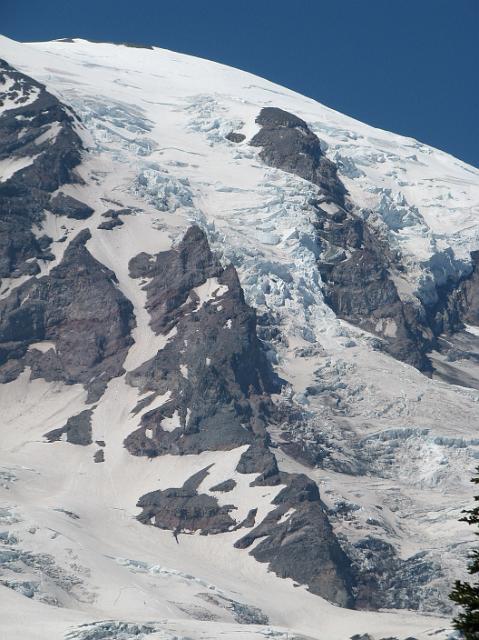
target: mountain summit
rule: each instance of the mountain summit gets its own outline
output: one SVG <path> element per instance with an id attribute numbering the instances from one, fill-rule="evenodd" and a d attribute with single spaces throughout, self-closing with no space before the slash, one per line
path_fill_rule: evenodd
<path id="1" fill-rule="evenodd" d="M 447 595 L 454 579 L 461 578 L 471 534 L 456 521 L 470 497 L 469 479 L 479 456 L 479 170 L 415 140 L 372 128 L 280 86 L 233 68 L 164 50 L 70 39 L 25 45 L 2 37 L 0 41 L 0 389 L 2 440 L 0 467 L 0 628 L 8 637 L 79 640 L 266 638 L 326 640 L 449 637 L 451 610 Z"/>

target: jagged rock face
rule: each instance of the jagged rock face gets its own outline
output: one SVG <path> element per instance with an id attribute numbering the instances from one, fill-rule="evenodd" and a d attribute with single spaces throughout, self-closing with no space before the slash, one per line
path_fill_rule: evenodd
<path id="1" fill-rule="evenodd" d="M 274 486 L 287 483 L 274 502 L 279 506 L 259 525 L 237 543 L 240 548 L 249 547 L 257 537 L 266 537 L 251 553 L 262 562 L 268 562 L 271 570 L 283 577 L 290 577 L 307 586 L 314 592 L 344 606 L 352 605 L 348 562 L 335 537 L 320 502 L 317 485 L 303 477 L 280 473 L 275 456 L 269 447 L 265 421 L 271 417 L 273 407 L 269 394 L 278 387 L 258 342 L 254 312 L 247 306 L 234 267 L 222 269 L 210 251 L 205 235 L 198 227 L 192 227 L 177 248 L 152 258 L 145 255 L 138 256 L 130 264 L 131 274 L 152 279 L 145 286 L 152 327 L 163 332 L 177 330 L 166 345 L 153 359 L 128 374 L 127 381 L 152 395 L 170 393 L 170 399 L 160 407 L 143 415 L 140 428 L 126 439 L 125 445 L 134 455 L 189 454 L 209 450 L 232 449 L 245 444 L 250 445 L 240 458 L 236 470 L 240 473 L 257 475 L 251 486 Z M 186 482 L 183 487 L 154 491 L 139 499 L 140 521 L 177 532 L 200 530 L 204 533 L 218 533 L 237 528 L 254 526 L 256 509 L 252 509 L 244 522 L 238 523 L 229 515 L 235 505 L 219 506 L 216 498 L 197 491 L 206 473 L 200 472 Z M 212 489 L 216 491 L 233 490 L 235 482 L 228 480 Z M 210 296 L 200 305 L 206 282 L 210 282 Z M 279 521 L 292 508 L 295 513 L 284 523 Z"/>
<path id="2" fill-rule="evenodd" d="M 88 218 L 92 215 L 94 211 L 92 208 L 73 197 L 60 193 L 50 199 L 49 207 L 50 211 L 58 215 L 64 215 L 69 218 L 79 220 L 83 220 Z"/>
<path id="3" fill-rule="evenodd" d="M 321 188 L 335 201 L 342 205 L 346 191 L 337 174 L 337 168 L 322 152 L 320 141 L 303 120 L 294 115 L 276 107 L 264 107 L 255 121 L 262 127 L 250 142 L 251 145 L 261 147 L 260 157 L 268 165 L 291 173 L 311 182 Z"/>
<path id="4" fill-rule="evenodd" d="M 433 369 L 426 353 L 437 346 L 436 337 L 444 331 L 455 331 L 462 325 L 458 302 L 463 297 L 457 293 L 458 282 L 437 288 L 437 301 L 429 306 L 418 299 L 401 299 L 393 275 L 400 275 L 404 270 L 399 253 L 392 251 L 385 240 L 381 238 L 355 210 L 337 173 L 337 166 L 323 155 L 320 141 L 303 120 L 278 108 L 269 107 L 262 109 L 256 121 L 262 127 L 249 144 L 261 147 L 260 157 L 268 165 L 289 172 L 309 181 L 319 187 L 318 198 L 309 202 L 316 215 L 316 229 L 319 252 L 318 266 L 324 285 L 325 300 L 338 316 L 380 337 L 380 346 L 393 356 L 427 373 Z"/>
<path id="5" fill-rule="evenodd" d="M 301 584 L 306 584 L 310 591 L 342 606 L 352 606 L 354 602 L 352 573 L 349 560 L 337 541 L 320 500 L 319 492 L 316 484 L 304 475 L 280 474 L 280 481 L 288 485 L 276 497 L 273 502 L 277 507 L 255 528 L 234 544 L 239 548 L 247 548 L 257 540 L 262 539 L 250 553 L 260 562 L 267 562 L 271 570 L 281 577 L 289 577 Z"/>
<path id="6" fill-rule="evenodd" d="M 206 494 L 199 494 L 197 489 L 208 473 L 208 467 L 188 479 L 181 488 L 174 488 L 153 491 L 141 497 L 136 505 L 143 509 L 138 519 L 145 524 L 152 524 L 160 528 L 170 530 L 177 534 L 184 531 L 191 532 L 200 531 L 204 534 L 216 534 L 231 530 L 235 527 L 236 521 L 228 514 L 235 509 L 234 505 L 219 505 L 217 499 Z"/>
<path id="7" fill-rule="evenodd" d="M 45 438 L 50 442 L 58 441 L 65 437 L 67 442 L 84 446 L 88 445 L 92 443 L 92 433 L 91 418 L 93 411 L 92 409 L 87 409 L 79 414 L 69 418 L 64 426 L 53 430 L 45 434 Z"/>
<path id="8" fill-rule="evenodd" d="M 228 479 L 210 488 L 211 491 L 218 492 L 229 492 L 233 490 L 234 489 L 236 485 L 236 481 L 232 479 Z"/>
<path id="9" fill-rule="evenodd" d="M 460 298 L 461 320 L 470 324 L 478 326 L 479 322 L 479 251 L 471 252 L 472 264 L 472 270 L 468 277 L 463 280 L 460 284 Z"/>
<path id="10" fill-rule="evenodd" d="M 268 393 L 278 388 L 256 334 L 255 312 L 246 304 L 234 267 L 221 268 L 211 253 L 205 235 L 196 227 L 192 227 L 177 249 L 162 253 L 152 260 L 144 255 L 136 257 L 130 265 L 132 275 L 152 278 L 145 288 L 147 292 L 147 306 L 151 316 L 151 326 L 155 331 L 165 333 L 174 328 L 175 332 L 166 345 L 155 357 L 128 374 L 127 379 L 130 384 L 151 395 L 170 393 L 168 402 L 142 416 L 142 427 L 127 438 L 125 444 L 132 454 L 153 456 L 165 453 L 197 453 L 207 450 L 227 450 L 253 442 L 255 438 L 266 439 L 265 420 L 273 408 Z M 208 288 L 207 300 L 200 300 Z"/>
<path id="11" fill-rule="evenodd" d="M 192 299 L 188 300 L 192 289 L 205 283 L 207 279 L 221 276 L 223 270 L 211 251 L 205 235 L 198 226 L 192 226 L 187 232 L 176 250 L 160 253 L 153 257 L 143 253 L 132 259 L 129 264 L 130 274 L 132 278 L 150 278 L 149 282 L 144 288 L 147 294 L 147 303 L 146 307 L 151 317 L 150 325 L 156 334 L 166 333 L 177 324 L 183 315 L 195 309 L 198 295 L 193 291 Z"/>
<path id="12" fill-rule="evenodd" d="M 134 325 L 132 306 L 117 287 L 115 275 L 91 256 L 85 245 L 90 236 L 89 231 L 82 231 L 69 245 L 60 264 L 51 271 L 50 275 L 39 278 L 33 278 L 16 288 L 8 297 L 0 301 L 0 375 L 3 382 L 15 379 L 25 366 L 31 367 L 31 377 L 49 380 L 61 380 L 68 384 L 81 383 L 89 390 L 88 401 L 93 402 L 101 396 L 109 380 L 123 372 L 122 365 L 132 341 L 130 333 Z M 46 343 L 47 349 L 35 348 L 35 343 Z"/>
<path id="13" fill-rule="evenodd" d="M 319 241 L 323 249 L 318 265 L 324 285 L 325 299 L 338 316 L 382 338 L 382 347 L 393 356 L 425 372 L 432 372 L 432 366 L 427 354 L 433 349 L 440 349 L 445 346 L 436 340 L 442 334 L 451 334 L 461 329 L 465 321 L 474 325 L 479 323 L 478 290 L 479 286 L 474 257 L 472 270 L 461 278 L 451 279 L 435 288 L 435 300 L 401 299 L 393 277 L 404 273 L 400 255 L 389 248 L 367 224 L 348 211 L 339 210 L 330 216 L 317 204 L 318 220 L 316 227 Z"/>
<path id="14" fill-rule="evenodd" d="M 377 238 L 364 222 L 352 212 L 350 204 L 345 201 L 346 190 L 338 176 L 335 164 L 323 155 L 320 141 L 304 121 L 294 115 L 277 108 L 270 107 L 262 109 L 256 121 L 262 128 L 251 140 L 251 145 L 263 147 L 259 156 L 268 165 L 294 174 L 319 186 L 318 199 L 310 202 L 317 216 L 316 229 L 321 254 L 318 265 L 325 287 L 325 299 L 338 316 L 381 336 L 384 340 L 385 348 L 394 356 L 419 368 L 428 369 L 428 364 L 424 354 L 430 343 L 425 339 L 427 331 L 418 325 L 418 311 L 413 305 L 402 302 L 390 274 L 390 267 L 395 268 L 394 257 L 386 245 Z M 327 203 L 328 208 L 322 208 L 321 203 Z"/>
<path id="15" fill-rule="evenodd" d="M 446 615 L 451 613 L 452 607 L 442 602 L 440 595 L 434 590 L 434 580 L 440 579 L 442 567 L 426 558 L 424 553 L 419 553 L 405 560 L 400 558 L 392 545 L 380 539 L 370 537 L 358 541 L 354 546 L 353 556 L 357 563 L 353 570 L 357 577 L 357 594 L 356 599 L 357 607 L 362 609 L 395 608 L 423 609 L 432 612 L 442 611 Z"/>
<path id="16" fill-rule="evenodd" d="M 324 285 L 325 299 L 337 315 L 366 330 L 381 336 L 385 350 L 395 357 L 423 370 L 429 370 L 430 366 L 425 354 L 431 347 L 434 336 L 426 321 L 426 315 L 419 303 L 415 304 L 401 300 L 391 274 L 402 269 L 397 257 L 367 226 L 364 222 L 351 213 L 340 209 L 330 216 L 317 205 L 318 218 L 317 227 L 318 240 L 322 246 L 322 254 L 318 265 Z"/>
<path id="17" fill-rule="evenodd" d="M 248 474 L 255 473 L 260 475 L 251 483 L 251 486 L 272 485 L 279 484 L 280 480 L 276 458 L 264 441 L 258 440 L 248 448 L 241 456 L 236 469 L 240 473 Z"/>
<path id="18" fill-rule="evenodd" d="M 72 170 L 81 162 L 82 142 L 75 129 L 75 116 L 39 83 L 14 69 L 4 61 L 0 59 L 0 105 L 5 106 L 0 116 L 0 162 L 8 159 L 17 170 L 0 184 L 0 278 L 28 274 L 32 275 L 39 271 L 36 259 L 52 259 L 48 249 L 49 242 L 40 243 L 32 231 L 32 225 L 41 221 L 44 209 L 49 206 L 50 194 L 64 184 L 80 180 Z"/>

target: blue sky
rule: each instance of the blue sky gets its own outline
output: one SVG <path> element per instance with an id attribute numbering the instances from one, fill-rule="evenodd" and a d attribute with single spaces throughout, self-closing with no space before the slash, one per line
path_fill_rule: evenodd
<path id="1" fill-rule="evenodd" d="M 1 0 L 3 34 L 18 40 L 44 40 L 75 35 L 91 39 L 148 43 L 214 60 L 247 70 L 310 96 L 333 108 L 376 126 L 414 137 L 447 151 L 479 168 L 479 0 L 220 0 L 49 0 Z"/>

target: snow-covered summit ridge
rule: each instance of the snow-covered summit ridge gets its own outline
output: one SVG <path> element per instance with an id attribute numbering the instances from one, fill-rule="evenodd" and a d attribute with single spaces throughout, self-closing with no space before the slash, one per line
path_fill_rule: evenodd
<path id="1" fill-rule="evenodd" d="M 292 112 L 307 121 L 312 130 L 327 144 L 329 157 L 338 163 L 342 178 L 357 204 L 373 211 L 379 225 L 388 232 L 392 243 L 396 244 L 415 262 L 422 262 L 452 246 L 457 260 L 468 262 L 470 250 L 476 246 L 478 235 L 479 170 L 445 153 L 409 138 L 377 129 L 334 111 L 310 99 L 248 73 L 202 59 L 157 48 L 147 49 L 102 43 L 93 43 L 79 39 L 68 42 L 57 41 L 19 46 L 4 38 L 1 47 L 21 69 L 52 85 L 74 103 L 75 94 L 87 97 L 99 104 L 103 96 L 129 105 L 133 115 L 137 108 L 150 120 L 162 141 L 161 148 L 171 150 L 168 140 L 178 140 L 174 125 L 178 120 L 171 114 L 165 117 L 169 105 L 178 101 L 202 104 L 198 127 L 211 137 L 242 122 L 242 132 L 249 138 L 255 130 L 254 120 L 260 107 L 270 104 Z M 81 88 L 72 86 L 80 68 L 82 79 Z M 185 153 L 195 151 L 184 146 L 177 161 L 185 161 Z M 461 265 L 450 261 L 444 269 L 461 270 Z M 209 101 L 205 102 L 205 77 L 208 81 Z M 31 47 L 36 52 L 34 57 L 24 54 Z M 60 56 L 61 67 L 53 62 Z"/>

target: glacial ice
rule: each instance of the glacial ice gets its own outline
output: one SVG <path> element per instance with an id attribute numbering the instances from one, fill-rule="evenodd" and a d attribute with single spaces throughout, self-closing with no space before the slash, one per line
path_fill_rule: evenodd
<path id="1" fill-rule="evenodd" d="M 180 208 L 193 208 L 192 193 L 187 179 L 177 179 L 167 173 L 167 169 L 161 169 L 157 164 L 151 164 L 140 171 L 133 188 L 133 192 L 151 204 L 160 211 L 165 212 L 173 212 Z"/>
<path id="2" fill-rule="evenodd" d="M 90 98 L 80 100 L 73 98 L 72 105 L 91 134 L 95 143 L 97 152 L 107 149 L 116 144 L 124 150 L 140 157 L 150 155 L 157 145 L 147 134 L 152 130 L 152 123 L 145 118 L 139 108 L 117 102 L 104 102 L 98 99 Z M 115 155 L 116 160 L 121 162 L 124 158 L 122 154 L 117 151 Z"/>
<path id="3" fill-rule="evenodd" d="M 244 124 L 241 119 L 237 118 L 230 119 L 222 117 L 226 110 L 221 106 L 216 98 L 207 94 L 199 94 L 188 98 L 186 110 L 190 114 L 190 118 L 187 124 L 187 129 L 205 134 L 211 146 L 219 143 L 226 144 L 230 144 L 226 139 L 226 135 L 232 131 L 240 130 Z"/>
<path id="4" fill-rule="evenodd" d="M 163 629 L 161 624 L 153 623 L 139 623 L 110 620 L 108 621 L 96 622 L 82 625 L 68 632 L 65 637 L 66 640 L 141 640 L 154 633 L 159 640 L 188 640 L 180 637 Z"/>

